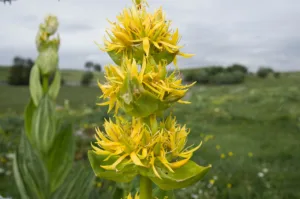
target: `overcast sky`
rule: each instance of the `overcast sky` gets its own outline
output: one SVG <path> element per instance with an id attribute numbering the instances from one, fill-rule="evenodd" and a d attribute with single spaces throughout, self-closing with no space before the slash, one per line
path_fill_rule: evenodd
<path id="1" fill-rule="evenodd" d="M 184 45 L 183 52 L 194 53 L 195 57 L 188 59 L 179 59 L 180 68 L 192 67 L 216 64 L 227 65 L 234 63 L 244 64 L 252 70 L 256 70 L 259 66 L 266 65 L 282 71 L 300 70 L 300 0 L 149 0 L 150 10 L 163 6 L 168 19 L 172 19 L 174 28 L 178 27 L 182 38 L 180 44 Z M 82 69 L 85 61 L 90 60 L 98 62 L 103 65 L 113 63 L 107 55 L 98 49 L 94 42 L 102 43 L 102 39 L 105 34 L 105 30 L 109 25 L 106 19 L 114 21 L 117 14 L 126 6 L 131 6 L 131 0 L 20 0 L 12 2 L 12 5 L 0 3 L 0 65 L 10 64 L 12 59 L 15 55 L 36 58 L 35 37 L 38 26 L 43 20 L 45 15 L 49 13 L 58 16 L 60 22 L 59 31 L 61 37 L 60 60 L 60 67 Z"/>

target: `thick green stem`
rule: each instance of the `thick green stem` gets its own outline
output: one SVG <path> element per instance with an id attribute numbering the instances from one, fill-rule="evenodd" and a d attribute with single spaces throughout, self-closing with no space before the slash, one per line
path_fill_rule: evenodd
<path id="1" fill-rule="evenodd" d="M 48 75 L 47 77 L 46 75 L 42 77 L 42 80 L 43 92 L 46 93 L 48 89 L 48 83 L 49 85 L 48 79 L 49 81 Z"/>
<path id="2" fill-rule="evenodd" d="M 149 178 L 142 176 L 140 176 L 140 199 L 152 199 L 152 182 Z"/>

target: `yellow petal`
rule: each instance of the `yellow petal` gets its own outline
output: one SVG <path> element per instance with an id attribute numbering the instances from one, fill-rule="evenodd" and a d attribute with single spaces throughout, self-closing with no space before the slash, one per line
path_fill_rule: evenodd
<path id="1" fill-rule="evenodd" d="M 175 162 L 169 164 L 171 168 L 175 169 L 180 167 L 187 163 L 189 161 L 190 157 L 186 159 L 185 159 Z"/>
<path id="2" fill-rule="evenodd" d="M 118 160 L 111 165 L 101 165 L 99 166 L 107 170 L 115 170 L 117 165 L 123 161 L 128 155 L 129 154 L 125 154 L 123 155 L 117 159 Z"/>
<path id="3" fill-rule="evenodd" d="M 187 101 L 179 100 L 178 103 L 185 104 L 191 104 L 191 102 Z"/>
<path id="4" fill-rule="evenodd" d="M 189 58 L 194 56 L 196 54 L 188 54 L 180 52 L 177 54 L 186 58 Z"/>
<path id="5" fill-rule="evenodd" d="M 143 38 L 143 48 L 146 54 L 147 57 L 149 55 L 150 45 L 148 37 L 144 37 L 146 38 Z"/>
<path id="6" fill-rule="evenodd" d="M 145 167 L 145 166 L 140 160 L 137 156 L 135 152 L 132 152 L 130 155 L 131 158 L 134 163 L 134 164 Z"/>

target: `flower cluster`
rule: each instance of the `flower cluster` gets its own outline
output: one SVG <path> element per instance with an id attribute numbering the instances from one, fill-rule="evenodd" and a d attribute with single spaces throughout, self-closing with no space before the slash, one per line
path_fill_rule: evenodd
<path id="1" fill-rule="evenodd" d="M 124 9 L 122 13 L 117 18 L 118 22 L 109 22 L 112 26 L 111 30 L 107 32 L 109 39 L 105 38 L 104 41 L 104 48 L 99 45 L 101 49 L 107 52 L 118 65 L 121 63 L 123 58 L 135 59 L 140 64 L 144 59 L 144 54 L 146 57 L 151 56 L 157 62 L 164 60 L 169 64 L 174 61 L 176 65 L 176 54 L 185 57 L 191 57 L 193 54 L 186 54 L 179 51 L 182 46 L 177 46 L 180 38 L 178 30 L 172 32 L 170 28 L 171 21 L 167 21 L 164 13 L 161 8 L 152 13 L 148 13 L 145 5 L 147 5 L 146 1 L 136 1 L 134 6 L 128 9 Z"/>
<path id="2" fill-rule="evenodd" d="M 97 134 L 96 138 L 98 147 L 92 145 L 96 153 L 100 155 L 107 155 L 107 160 L 112 156 L 120 156 L 112 165 L 101 165 L 102 168 L 109 170 L 116 170 L 117 166 L 122 162 L 131 163 L 142 167 L 151 168 L 156 176 L 160 178 L 160 177 L 156 169 L 156 164 L 158 162 L 166 167 L 170 172 L 174 172 L 174 169 L 179 168 L 189 160 L 194 152 L 200 147 L 201 143 L 196 147 L 188 150 L 185 147 L 188 132 L 185 126 L 182 127 L 176 123 L 176 119 L 174 117 L 170 116 L 165 120 L 158 124 L 155 116 L 151 117 L 148 125 L 140 118 L 132 118 L 131 123 L 121 117 L 117 117 L 116 124 L 110 120 L 105 122 L 104 126 L 106 134 L 97 128 Z"/>
<path id="3" fill-rule="evenodd" d="M 151 180 L 163 189 L 172 189 L 186 187 L 201 179 L 211 166 L 202 167 L 191 161 L 192 154 L 201 147 L 201 143 L 194 148 L 185 147 L 189 130 L 184 126 L 177 124 L 176 118 L 170 115 L 163 119 L 159 118 L 165 110 L 177 102 L 186 104 L 190 102 L 181 100 L 192 85 L 183 85 L 177 70 L 169 74 L 166 66 L 172 62 L 176 63 L 176 56 L 181 55 L 187 57 L 191 55 L 180 52 L 179 39 L 179 34 L 178 30 L 171 32 L 170 27 L 171 22 L 166 20 L 161 8 L 157 10 L 152 14 L 146 11 L 147 2 L 143 0 L 136 0 L 132 8 L 124 10 L 122 14 L 117 17 L 118 22 L 110 22 L 112 26 L 111 30 L 107 32 L 110 39 L 104 39 L 105 46 L 101 49 L 108 53 L 116 65 L 109 65 L 105 67 L 105 83 L 97 83 L 102 92 L 101 99 L 108 100 L 97 105 L 109 105 L 108 112 L 114 110 L 115 121 L 109 119 L 104 122 L 104 130 L 96 129 L 96 142 L 92 145 L 93 151 L 89 151 L 89 159 L 96 174 L 107 179 L 126 182 L 137 174 Z M 145 192 L 141 190 L 141 198 L 146 197 Z M 120 109 L 125 113 L 126 117 L 119 114 Z"/>

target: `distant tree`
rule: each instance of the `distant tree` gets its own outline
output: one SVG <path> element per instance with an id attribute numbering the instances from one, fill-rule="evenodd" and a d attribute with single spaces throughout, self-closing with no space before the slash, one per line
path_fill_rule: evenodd
<path id="1" fill-rule="evenodd" d="M 10 69 L 8 79 L 8 84 L 13 85 L 28 85 L 29 83 L 29 79 L 31 68 L 33 67 L 34 63 L 31 59 L 25 59 L 18 56 L 17 56 L 13 58 L 13 64 L 11 68 Z"/>
<path id="2" fill-rule="evenodd" d="M 249 73 L 248 72 L 248 70 L 246 66 L 239 64 L 234 64 L 230 66 L 228 67 L 227 67 L 226 71 L 228 72 L 232 72 L 239 71 L 245 74 Z"/>
<path id="3" fill-rule="evenodd" d="M 94 76 L 92 72 L 90 71 L 88 71 L 84 73 L 81 80 L 81 85 L 85 86 L 89 86 L 91 83 L 93 79 L 93 75 Z"/>
<path id="4" fill-rule="evenodd" d="M 279 78 L 280 76 L 280 72 L 274 72 L 273 75 L 275 78 Z"/>
<path id="5" fill-rule="evenodd" d="M 89 70 L 94 66 L 93 62 L 89 61 L 88 60 L 85 64 L 85 68 Z"/>
<path id="6" fill-rule="evenodd" d="M 100 72 L 101 72 L 101 70 L 102 68 L 100 64 L 94 64 L 94 66 L 93 66 L 95 71 Z"/>
<path id="7" fill-rule="evenodd" d="M 258 73 L 256 73 L 258 77 L 262 78 L 266 78 L 269 74 L 270 73 L 274 72 L 273 71 L 271 68 L 267 67 L 260 67 L 257 72 Z"/>

